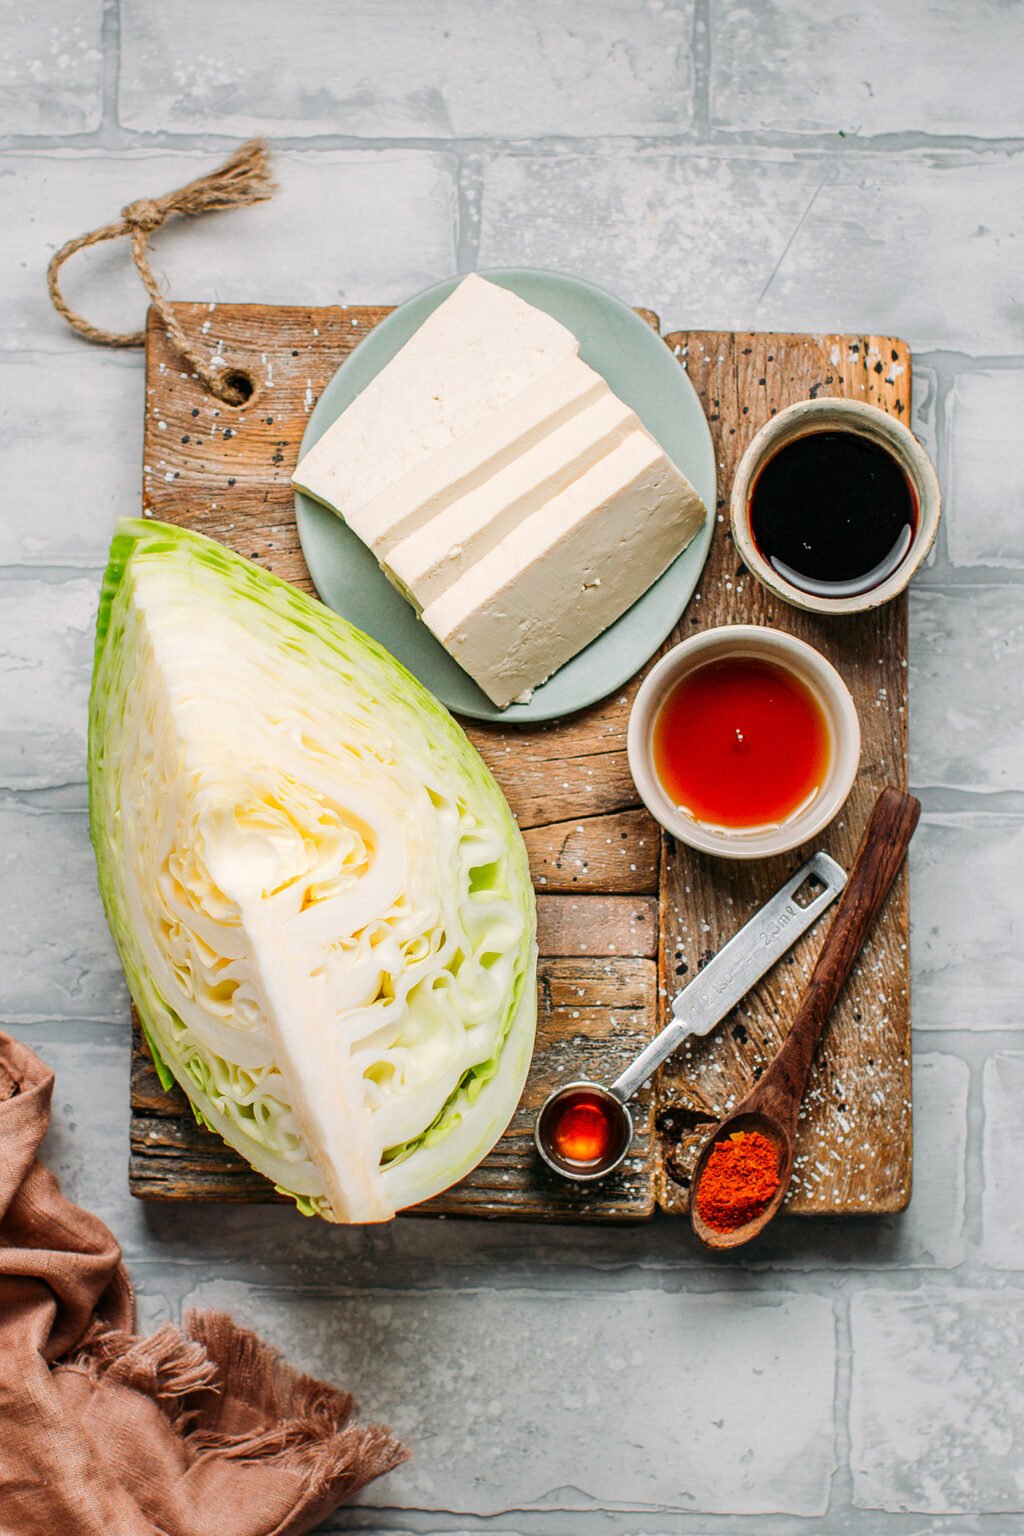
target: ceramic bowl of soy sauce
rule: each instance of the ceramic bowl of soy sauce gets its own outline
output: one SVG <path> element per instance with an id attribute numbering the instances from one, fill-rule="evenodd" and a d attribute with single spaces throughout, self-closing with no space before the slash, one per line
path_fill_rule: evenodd
<path id="1" fill-rule="evenodd" d="M 854 400 L 820 399 L 793 404 L 768 421 L 753 438 L 738 467 L 731 495 L 732 534 L 744 564 L 767 587 L 790 604 L 821 614 L 849 614 L 880 606 L 903 591 L 933 545 L 940 517 L 941 499 L 936 473 L 924 449 L 902 423 L 874 406 Z"/>

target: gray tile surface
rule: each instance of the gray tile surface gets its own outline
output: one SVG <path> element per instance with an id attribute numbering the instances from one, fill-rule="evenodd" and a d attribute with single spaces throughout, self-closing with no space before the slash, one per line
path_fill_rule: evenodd
<path id="1" fill-rule="evenodd" d="M 28 6 L 21 0 L 1 0 L 0 27 L 5 45 L 0 50 L 0 134 L 75 134 L 97 129 L 102 121 L 103 47 L 104 0 L 52 0 L 45 5 Z"/>
<path id="2" fill-rule="evenodd" d="M 98 593 L 95 577 L 81 577 L 53 583 L 23 571 L 15 575 L 0 575 L 0 682 L 5 706 L 0 724 L 0 787 L 5 790 L 30 790 L 79 783 L 85 751 L 89 684 Z"/>
<path id="3" fill-rule="evenodd" d="M 1013 1271 L 1024 1270 L 1024 1208 L 1017 1169 L 1024 1154 L 1024 1052 L 1001 1051 L 991 1055 L 984 1065 L 984 1183 L 983 1206 L 985 1259 L 995 1268 Z"/>
<path id="4" fill-rule="evenodd" d="M 992 795 L 1020 789 L 1020 711 L 1024 665 L 1024 603 L 1019 585 L 922 586 L 913 595 L 910 644 L 913 661 L 911 708 L 914 717 L 928 721 L 929 730 L 914 730 L 911 771 L 916 784 Z"/>
<path id="5" fill-rule="evenodd" d="M 113 1224 L 131 1261 L 145 1327 L 197 1301 L 228 1304 L 307 1367 L 344 1381 L 411 1439 L 417 1459 L 327 1528 L 458 1536 L 1023 1536 L 1024 1046 L 1022 633 L 1024 589 L 1024 279 L 1024 13 L 1019 3 L 852 0 L 356 0 L 334 3 L 0 0 L 0 414 L 6 471 L 0 554 L 0 1020 L 31 1042 L 58 1072 L 48 1156 L 69 1191 Z M 43 282 L 48 255 L 67 237 L 109 220 L 126 201 L 194 177 L 250 131 L 275 139 L 280 192 L 269 204 L 161 232 L 154 261 L 176 296 L 280 302 L 395 301 L 455 269 L 519 261 L 576 271 L 658 311 L 671 326 L 892 330 L 915 350 L 914 426 L 939 464 L 947 514 L 933 558 L 912 593 L 911 750 L 925 817 L 912 854 L 916 1168 L 910 1212 L 878 1222 L 782 1222 L 752 1255 L 711 1261 L 669 1220 L 628 1231 L 405 1220 L 377 1230 L 325 1230 L 284 1209 L 142 1207 L 127 1195 L 127 999 L 97 897 L 87 823 L 84 761 L 91 613 L 113 520 L 139 506 L 142 358 L 87 347 L 51 313 Z M 66 273 L 67 296 L 103 324 L 137 328 L 144 302 L 120 244 L 83 257 Z"/>
<path id="6" fill-rule="evenodd" d="M 1024 313 L 1006 276 L 1024 236 L 1019 162 L 1001 153 L 947 149 L 872 151 L 839 142 L 823 149 L 673 145 L 636 150 L 609 143 L 555 152 L 499 151 L 484 163 L 479 256 L 482 266 L 518 263 L 587 271 L 593 278 L 659 310 L 666 320 L 715 328 L 865 330 L 903 335 L 919 349 L 954 348 L 974 353 L 1024 349 Z"/>
<path id="7" fill-rule="evenodd" d="M 450 273 L 455 262 L 456 210 L 455 162 L 449 154 L 415 149 L 282 150 L 276 159 L 280 190 L 273 200 L 242 211 L 223 212 L 192 224 L 179 220 L 163 231 L 154 245 L 153 267 L 177 296 L 273 303 L 393 302 Z M 132 149 L 120 150 L 58 150 L 7 154 L 0 165 L 6 216 L 0 228 L 0 349 L 77 353 L 81 347 L 52 309 L 40 275 L 51 254 L 70 235 L 105 224 L 134 196 L 177 186 L 215 167 L 225 151 Z M 65 268 L 60 281 L 68 301 L 100 326 L 134 332 L 144 323 L 145 298 L 121 240 L 84 252 Z M 90 359 L 95 369 L 110 361 L 99 352 Z"/>
<path id="8" fill-rule="evenodd" d="M 959 567 L 990 567 L 1019 570 L 1024 563 L 1024 543 L 1021 538 L 1021 507 L 1024 496 L 1024 467 L 1015 448 L 1019 441 L 1019 426 L 1024 410 L 1024 369 L 1014 366 L 971 370 L 956 377 L 949 395 L 948 412 L 951 455 L 949 490 L 951 517 L 948 529 L 948 546 L 952 562 Z"/>
<path id="9" fill-rule="evenodd" d="M 834 1465 L 833 1405 L 835 1317 L 830 1299 L 765 1286 L 755 1296 L 713 1291 L 695 1295 L 639 1288 L 589 1295 L 549 1288 L 538 1307 L 536 1292 L 511 1288 L 350 1291 L 343 1287 L 317 1297 L 220 1281 L 200 1285 L 184 1303 L 240 1311 L 253 1307 L 271 1338 L 297 1362 L 343 1379 L 366 1380 L 365 1410 L 385 1418 L 421 1452 L 413 1463 L 371 1493 L 371 1502 L 489 1516 L 512 1510 L 652 1508 L 670 1511 L 824 1514 Z M 593 1433 L 615 1401 L 629 1408 L 615 1435 Z M 791 1403 L 785 1416 L 773 1413 L 780 1391 Z"/>
<path id="10" fill-rule="evenodd" d="M 1021 942 L 1020 869 L 1024 853 L 1024 822 L 1019 814 L 980 811 L 934 812 L 926 810 L 911 850 L 914 1024 L 920 1029 L 1020 1029 L 1024 1012 L 1024 947 Z"/>
<path id="11" fill-rule="evenodd" d="M 0 941 L 0 1020 L 16 1026 L 19 1021 L 43 1018 L 108 1019 L 124 1015 L 126 993 L 99 899 L 83 794 L 9 796 L 0 805 L 0 871 L 9 894 Z M 50 802 L 55 799 L 79 799 L 79 809 L 58 809 Z"/>
<path id="12" fill-rule="evenodd" d="M 4 512 L 0 524 L 0 567 L 30 575 L 30 567 L 102 569 L 116 519 L 137 508 L 142 457 L 143 373 L 141 353 L 87 349 L 53 327 L 52 337 L 64 350 L 0 350 L 0 428 L 3 432 L 5 480 Z M 38 297 L 38 260 L 11 293 L 8 320 L 20 305 Z M 46 757 L 36 753 L 43 774 L 50 772 Z"/>
<path id="13" fill-rule="evenodd" d="M 1017 70 L 1024 45 L 1024 12 L 999 0 L 970 0 L 969 8 L 952 0 L 855 0 L 822 5 L 819 0 L 718 0 L 711 6 L 711 120 L 714 126 L 745 133 L 758 126 L 762 131 L 798 134 L 838 132 L 863 137 L 893 134 L 1006 138 L 1024 131 L 1024 97 L 1019 89 Z"/>
<path id="14" fill-rule="evenodd" d="M 300 27 L 288 7 L 271 0 L 248 0 L 247 24 L 259 38 L 259 46 L 239 51 L 235 10 L 194 0 L 163 8 L 143 0 L 124 0 L 121 10 L 120 122 L 128 129 L 243 134 L 268 130 L 302 137 L 335 133 L 370 138 L 509 136 L 675 133 L 690 127 L 693 107 L 692 0 L 652 4 L 644 0 L 535 0 L 481 6 L 478 0 L 442 0 L 418 6 L 405 0 L 360 0 L 342 7 L 327 0 L 305 3 Z"/>
<path id="15" fill-rule="evenodd" d="M 1019 1368 L 1024 1342 L 1024 1292 L 1012 1288 L 993 1293 L 966 1288 L 954 1290 L 930 1286 L 910 1293 L 866 1291 L 854 1298 L 852 1310 L 853 1379 L 850 1418 L 854 1503 L 867 1510 L 916 1511 L 945 1515 L 1020 1511 L 1024 1505 L 1024 1470 L 1017 1452 L 1024 1432 L 1024 1389 Z"/>

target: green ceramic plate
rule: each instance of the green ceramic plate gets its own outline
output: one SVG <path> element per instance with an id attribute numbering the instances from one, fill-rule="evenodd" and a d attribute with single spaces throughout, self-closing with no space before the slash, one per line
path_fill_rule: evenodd
<path id="1" fill-rule="evenodd" d="M 304 555 L 317 591 L 326 604 L 380 642 L 456 714 L 482 720 L 529 724 L 561 717 L 603 698 L 634 676 L 675 626 L 699 579 L 713 534 L 716 483 L 713 447 L 705 417 L 689 378 L 658 336 L 630 308 L 604 290 L 573 277 L 539 270 L 508 268 L 482 274 L 559 320 L 579 338 L 581 357 L 606 379 L 613 391 L 628 404 L 701 495 L 711 513 L 701 532 L 665 573 L 625 614 L 535 691 L 529 703 L 498 710 L 444 650 L 384 576 L 370 552 L 336 514 L 302 493 L 296 493 L 297 524 Z M 408 300 L 368 334 L 327 385 L 311 416 L 300 449 L 304 454 L 396 353 L 461 280 L 452 277 Z"/>

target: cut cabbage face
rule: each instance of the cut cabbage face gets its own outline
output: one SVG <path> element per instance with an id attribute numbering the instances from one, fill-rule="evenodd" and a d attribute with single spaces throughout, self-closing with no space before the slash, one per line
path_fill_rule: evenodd
<path id="1" fill-rule="evenodd" d="M 314 601 L 212 541 L 169 525 L 124 520 L 114 538 L 99 614 L 90 719 L 90 807 L 101 894 L 144 1030 L 165 1084 L 178 1080 L 201 1118 L 306 1212 L 344 1223 L 380 1220 L 439 1192 L 471 1169 L 500 1137 L 518 1102 L 532 1052 L 536 1016 L 534 900 L 522 838 L 498 786 L 449 713 L 380 646 Z"/>

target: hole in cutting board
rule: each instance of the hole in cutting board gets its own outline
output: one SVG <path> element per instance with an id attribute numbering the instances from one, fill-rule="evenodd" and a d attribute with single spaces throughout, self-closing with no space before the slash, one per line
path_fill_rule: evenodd
<path id="1" fill-rule="evenodd" d="M 238 398 L 225 402 L 236 407 L 246 404 L 252 397 L 255 391 L 255 385 L 251 375 L 242 369 L 235 368 L 228 371 L 224 376 L 223 382 Z"/>

